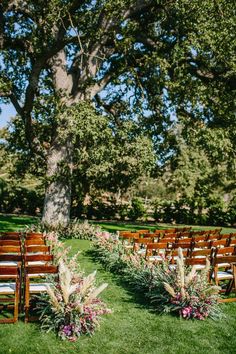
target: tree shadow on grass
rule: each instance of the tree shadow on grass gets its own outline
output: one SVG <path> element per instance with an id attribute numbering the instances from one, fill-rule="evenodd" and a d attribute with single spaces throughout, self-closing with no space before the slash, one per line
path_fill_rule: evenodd
<path id="1" fill-rule="evenodd" d="M 157 313 L 157 309 L 152 305 L 145 295 L 145 293 L 146 292 L 137 290 L 133 285 L 129 283 L 125 276 L 121 273 L 115 273 L 115 271 L 111 269 L 108 269 L 97 257 L 96 251 L 92 249 L 83 252 L 84 255 L 94 263 L 98 264 L 101 266 L 101 270 L 105 272 L 107 272 L 112 276 L 112 280 L 114 281 L 116 285 L 122 287 L 126 292 L 130 299 L 126 299 L 123 301 L 131 303 L 129 302 L 131 302 L 135 304 L 137 308 L 142 308 L 147 309 L 151 312 L 153 312 Z"/>

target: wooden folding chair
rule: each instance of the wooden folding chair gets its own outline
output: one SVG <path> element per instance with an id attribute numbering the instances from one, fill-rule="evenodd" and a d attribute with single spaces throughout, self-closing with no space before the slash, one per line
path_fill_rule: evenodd
<path id="1" fill-rule="evenodd" d="M 121 239 L 125 249 L 128 250 L 132 250 L 133 248 L 134 240 L 139 238 L 139 234 L 137 233 L 126 233 L 121 236 L 120 234 L 120 239 Z"/>
<path id="2" fill-rule="evenodd" d="M 232 236 L 230 235 L 233 235 L 229 233 L 227 234 L 220 234 L 219 240 L 226 239 L 230 240 Z"/>
<path id="3" fill-rule="evenodd" d="M 185 265 L 188 266 L 195 266 L 196 271 L 201 271 L 205 268 L 206 268 L 208 258 L 207 257 L 201 258 L 193 257 L 191 258 L 186 258 L 185 261 Z M 208 282 L 210 282 L 211 271 L 209 268 L 209 271 L 207 275 L 208 279 Z"/>
<path id="4" fill-rule="evenodd" d="M 25 264 L 30 265 L 43 265 L 46 263 L 53 261 L 53 257 L 51 257 L 51 250 L 50 246 L 42 245 L 32 245 L 28 246 L 25 246 L 24 251 L 24 256 Z M 47 261 L 42 260 L 34 261 L 35 260 L 30 260 L 30 257 L 28 256 L 32 256 L 31 258 L 33 259 L 35 255 L 37 255 L 39 259 L 41 255 L 50 255 L 50 256 Z"/>
<path id="5" fill-rule="evenodd" d="M 201 235 L 197 234 L 193 235 L 192 234 L 193 241 L 196 242 L 202 242 L 206 241 L 206 235 L 202 234 Z"/>
<path id="6" fill-rule="evenodd" d="M 176 268 L 172 266 L 176 264 L 176 261 L 179 256 L 179 253 L 178 249 L 172 249 L 169 254 L 168 257 L 170 261 L 170 269 Z M 187 259 L 187 257 L 189 253 L 189 249 L 184 249 L 183 251 L 182 249 L 182 254 L 185 260 L 186 257 Z"/>
<path id="7" fill-rule="evenodd" d="M 179 240 L 179 241 L 172 244 L 172 249 L 176 249 L 181 248 L 184 250 L 184 249 L 188 249 L 191 250 L 194 246 L 194 242 L 193 244 L 192 240 L 188 241 L 185 242 L 184 238 L 183 240 Z"/>
<path id="8" fill-rule="evenodd" d="M 24 247 L 36 245 L 46 245 L 46 243 L 45 239 L 37 238 L 36 239 L 32 238 L 33 239 L 26 239 L 24 242 Z"/>
<path id="9" fill-rule="evenodd" d="M 209 259 L 210 263 L 212 262 L 213 251 L 214 250 L 209 248 L 207 249 L 195 250 L 191 250 L 189 253 L 188 258 L 188 262 L 190 263 L 195 261 L 190 261 L 189 259 L 193 258 L 199 260 L 203 260 L 203 262 L 197 263 L 197 260 L 195 264 L 197 270 L 203 269 L 205 266 L 206 259 Z"/>
<path id="10" fill-rule="evenodd" d="M 14 311 L 13 318 L 0 318 L 0 323 L 15 323 L 18 319 L 18 314 L 20 295 L 20 272 L 18 267 L 11 266 L 9 267 L 0 265 L 0 309 L 9 309 L 13 307 Z"/>
<path id="11" fill-rule="evenodd" d="M 166 252 L 168 245 L 168 243 L 166 242 L 160 242 L 156 243 L 148 243 L 146 247 L 146 252 L 145 259 L 149 262 L 162 262 L 165 257 Z"/>
<path id="12" fill-rule="evenodd" d="M 202 249 L 206 249 L 211 248 L 211 242 L 205 241 L 200 241 L 194 242 L 194 237 L 193 240 L 193 249 L 195 250 Z"/>
<path id="13" fill-rule="evenodd" d="M 223 239 L 221 240 L 215 240 L 211 241 L 211 247 L 217 248 L 221 248 L 219 247 L 223 248 L 229 246 L 229 240 L 227 239 Z"/>
<path id="14" fill-rule="evenodd" d="M 213 258 L 213 268 L 214 266 L 213 272 L 211 276 L 217 286 L 223 286 L 219 283 L 224 282 L 224 290 L 222 287 L 222 292 L 226 293 L 225 294 L 225 295 L 229 295 L 236 283 L 236 255 L 233 255 L 229 256 L 218 256 Z M 222 299 L 221 302 L 231 302 L 236 301 L 236 297 L 234 298 Z M 226 269 L 225 269 L 225 265 L 230 265 L 226 267 L 228 268 Z"/>
<path id="15" fill-rule="evenodd" d="M 215 241 L 219 240 L 220 237 L 219 234 L 215 233 L 211 234 L 208 234 L 206 238 L 207 241 Z"/>
<path id="16" fill-rule="evenodd" d="M 0 260 L 0 265 L 5 266 L 18 266 L 18 263 L 21 262 L 22 259 L 21 254 L 21 245 L 16 245 L 18 246 L 12 245 L 5 245 L 5 244 L 0 246 L 0 256 L 2 260 Z M 16 258 L 17 260 L 17 261 L 15 260 Z"/>
<path id="17" fill-rule="evenodd" d="M 43 278 L 50 274 L 58 274 L 58 267 L 54 265 L 44 265 L 40 266 L 36 265 L 32 265 L 30 266 L 26 265 L 25 268 L 25 291 L 24 296 L 25 318 L 25 322 L 27 322 L 31 320 L 35 320 L 38 318 L 35 316 L 30 316 L 29 311 L 30 313 L 30 299 L 31 301 L 33 295 L 35 295 L 39 294 L 43 292 L 47 292 L 47 287 L 51 285 L 50 284 L 44 281 L 45 282 L 32 282 L 31 279 L 34 278 L 40 274 L 40 277 Z"/>
<path id="18" fill-rule="evenodd" d="M 231 238 L 229 242 L 229 246 L 235 246 L 236 244 L 236 238 Z"/>
<path id="19" fill-rule="evenodd" d="M 45 235 L 42 233 L 36 232 L 38 233 L 34 232 L 29 232 L 31 233 L 26 233 L 25 236 L 25 240 L 33 240 L 31 239 L 35 240 L 37 239 L 41 240 L 45 240 Z"/>
<path id="20" fill-rule="evenodd" d="M 147 234 L 151 231 L 147 229 L 145 230 L 137 230 L 136 233 L 139 233 L 137 234 L 142 235 Z"/>
<path id="21" fill-rule="evenodd" d="M 153 243 L 153 239 L 151 238 L 137 238 L 139 239 L 134 239 L 133 250 L 135 252 L 141 255 L 144 255 L 145 257 L 146 251 L 146 245 L 150 243 Z"/>
<path id="22" fill-rule="evenodd" d="M 179 232 L 178 234 L 178 238 L 182 239 L 191 238 L 192 236 L 190 231 L 186 231 L 182 232 Z"/>
<path id="23" fill-rule="evenodd" d="M 22 236 L 22 233 L 18 232 L 5 232 L 1 234 L 0 237 L 1 240 L 21 240 Z"/>

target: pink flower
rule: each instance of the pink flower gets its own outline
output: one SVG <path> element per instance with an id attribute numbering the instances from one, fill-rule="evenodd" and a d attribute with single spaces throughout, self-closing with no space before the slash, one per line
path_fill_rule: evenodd
<path id="1" fill-rule="evenodd" d="M 183 318 L 190 318 L 192 311 L 192 307 L 190 306 L 188 306 L 186 307 L 181 310 L 181 314 Z"/>

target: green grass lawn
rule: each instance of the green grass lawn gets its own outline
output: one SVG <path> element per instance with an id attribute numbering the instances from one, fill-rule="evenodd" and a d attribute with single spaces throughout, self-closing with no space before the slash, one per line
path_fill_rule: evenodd
<path id="1" fill-rule="evenodd" d="M 0 214 L 0 232 L 5 231 L 16 231 L 22 229 L 26 226 L 37 222 L 38 219 L 35 217 L 26 216 L 6 215 Z"/>
<path id="2" fill-rule="evenodd" d="M 37 324 L 24 324 L 21 320 L 16 324 L 11 324 L 0 325 L 0 354 L 12 353 L 17 354 L 60 354 L 64 353 L 99 354 L 152 354 L 167 353 L 184 354 L 194 353 L 231 354 L 236 352 L 236 303 L 222 304 L 225 318 L 220 321 L 207 320 L 201 321 L 185 320 L 168 315 L 161 316 L 154 313 L 146 304 L 142 296 L 138 296 L 123 284 L 121 277 L 106 271 L 101 265 L 93 260 L 90 255 L 90 242 L 82 240 L 70 240 L 65 243 L 71 247 L 71 254 L 81 249 L 80 260 L 81 266 L 87 274 L 97 269 L 97 283 L 107 282 L 110 286 L 102 293 L 101 297 L 114 312 L 110 315 L 105 316 L 98 331 L 91 337 L 83 337 L 75 343 L 61 341 L 52 333 L 42 333 Z M 16 221 L 11 225 L 9 219 L 5 229 L 11 230 L 16 229 L 25 225 L 20 218 L 18 226 Z M 119 224 L 118 229 L 121 229 Z"/>

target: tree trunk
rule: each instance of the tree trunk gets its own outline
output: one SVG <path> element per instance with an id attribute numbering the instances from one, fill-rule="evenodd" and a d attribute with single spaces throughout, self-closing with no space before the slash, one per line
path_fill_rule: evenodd
<path id="1" fill-rule="evenodd" d="M 47 176 L 48 182 L 45 195 L 42 222 L 54 227 L 61 225 L 65 226 L 69 223 L 70 219 L 71 195 L 71 187 L 72 165 L 73 143 L 72 145 L 71 139 L 67 139 L 67 141 L 63 143 L 55 142 L 51 147 L 48 154 L 47 163 Z"/>

